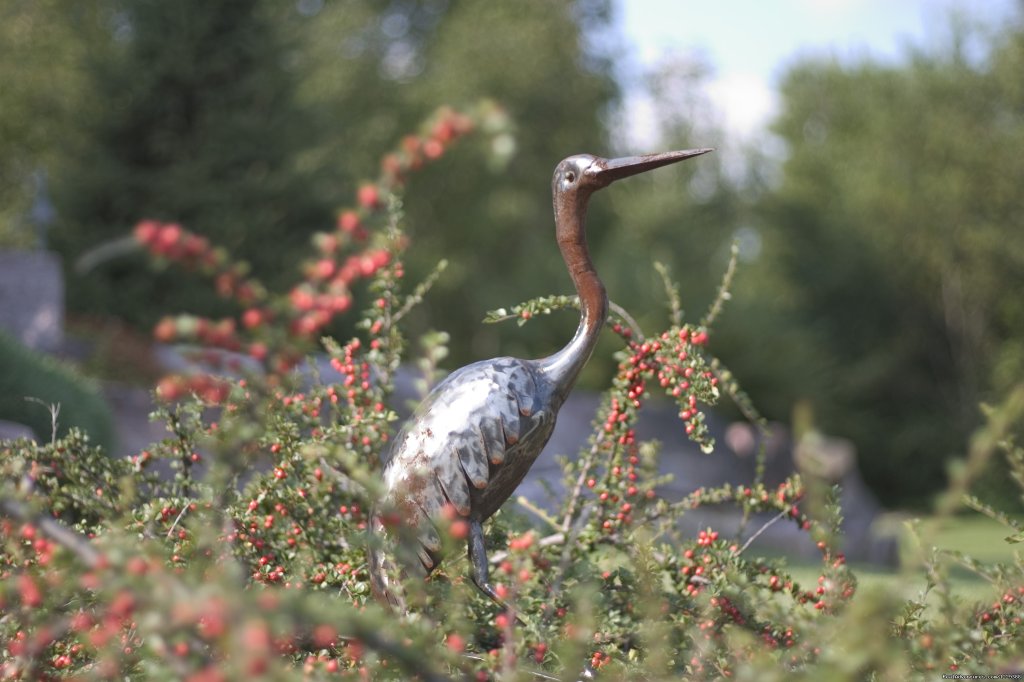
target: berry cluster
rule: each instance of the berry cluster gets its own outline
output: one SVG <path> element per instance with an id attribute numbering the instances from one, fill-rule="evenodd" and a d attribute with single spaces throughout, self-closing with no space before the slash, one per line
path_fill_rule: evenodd
<path id="1" fill-rule="evenodd" d="M 371 362 L 363 354 L 364 344 L 357 338 L 332 353 L 331 366 L 341 377 L 340 383 L 327 389 L 331 402 L 336 405 L 343 400 L 346 413 L 353 416 L 350 423 L 338 426 L 344 430 L 343 436 L 353 450 L 371 457 L 380 452 L 388 440 L 388 423 L 393 415 L 384 402 L 385 398 L 380 386 L 375 383 L 371 374 Z"/>
<path id="2" fill-rule="evenodd" d="M 627 342 L 607 403 L 599 415 L 601 428 L 594 447 L 607 458 L 603 477 L 588 477 L 585 484 L 595 493 L 600 504 L 598 513 L 594 518 L 603 533 L 610 534 L 629 527 L 656 497 L 651 475 L 640 475 L 641 460 L 634 427 L 638 413 L 647 397 L 648 387 L 655 383 L 682 406 L 679 414 L 686 435 L 707 451 L 713 446 L 713 440 L 709 437 L 700 403 L 714 404 L 718 399 L 717 379 L 710 370 L 701 351 L 708 338 L 706 330 L 686 326 L 670 329 L 654 341 L 636 341 L 630 328 L 614 323 L 611 328 Z"/>
<path id="3" fill-rule="evenodd" d="M 390 264 L 395 251 L 404 245 L 393 243 L 384 229 L 394 208 L 388 198 L 403 189 L 409 175 L 444 155 L 460 138 L 480 128 L 490 135 L 505 135 L 509 124 L 501 110 L 489 103 L 464 112 L 445 107 L 438 110 L 424 125 L 420 134 L 404 137 L 397 151 L 384 155 L 378 180 L 364 182 L 356 189 L 353 206 L 339 211 L 334 231 L 316 233 L 312 240 L 317 255 L 301 265 L 302 279 L 285 294 L 270 294 L 259 280 L 249 274 L 248 264 L 232 261 L 224 249 L 213 247 L 206 238 L 191 232 L 176 223 L 142 220 L 133 231 L 135 239 L 157 260 L 173 262 L 189 270 L 198 270 L 212 279 L 215 291 L 222 297 L 233 300 L 242 308 L 236 319 L 211 320 L 185 315 L 163 318 L 154 329 L 155 338 L 163 343 L 184 342 L 207 348 L 246 353 L 272 375 L 287 373 L 313 346 L 318 336 L 340 315 L 352 309 L 353 287 L 359 280 L 370 280 Z M 191 378 L 165 382 L 159 396 L 172 402 L 197 389 L 212 403 L 217 390 L 208 386 L 193 386 Z"/>
<path id="4" fill-rule="evenodd" d="M 156 258 L 176 263 L 189 270 L 197 269 L 213 279 L 215 291 L 223 298 L 233 299 L 243 306 L 252 305 L 264 299 L 267 292 L 258 280 L 248 276 L 248 266 L 244 263 L 231 261 L 226 251 L 220 248 L 214 248 L 205 237 L 186 230 L 177 223 L 163 223 L 153 220 L 143 220 L 134 227 L 133 235 L 137 242 Z"/>

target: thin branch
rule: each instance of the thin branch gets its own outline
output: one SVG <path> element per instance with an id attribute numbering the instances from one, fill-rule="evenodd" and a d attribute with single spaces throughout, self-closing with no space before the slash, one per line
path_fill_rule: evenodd
<path id="1" fill-rule="evenodd" d="M 517 616 L 514 600 L 509 600 L 506 607 L 507 618 L 505 620 L 502 634 L 503 638 L 501 653 L 501 678 L 505 680 L 511 679 L 515 672 L 515 637 L 514 620 L 525 623 Z"/>
<path id="2" fill-rule="evenodd" d="M 80 255 L 75 261 L 73 267 L 76 275 L 85 275 L 106 261 L 141 250 L 141 246 L 134 235 L 129 235 L 104 242 Z"/>
<path id="3" fill-rule="evenodd" d="M 106 563 L 103 555 L 99 553 L 85 537 L 70 529 L 47 514 L 32 512 L 27 505 L 15 500 L 3 499 L 0 503 L 0 514 L 14 518 L 37 527 L 42 533 L 55 542 L 70 551 L 91 569 L 101 568 Z"/>
<path id="4" fill-rule="evenodd" d="M 561 591 L 564 579 L 569 569 L 572 554 L 571 551 L 582 529 L 582 523 L 583 518 L 581 517 L 580 521 L 573 525 L 570 531 L 562 535 L 566 540 L 560 557 L 558 569 L 555 574 L 555 579 L 550 591 L 550 599 L 552 603 L 556 601 Z M 548 618 L 554 613 L 554 611 L 550 611 Z"/>
<path id="5" fill-rule="evenodd" d="M 543 509 L 535 504 L 525 496 L 521 495 L 516 498 L 517 505 L 518 504 L 534 514 L 553 528 L 558 529 L 559 525 L 555 519 Z"/>
<path id="6" fill-rule="evenodd" d="M 417 675 L 423 682 L 451 682 L 451 679 L 430 666 L 429 662 L 425 660 L 411 648 L 395 640 L 386 637 L 374 629 L 370 629 L 363 623 L 359 623 L 354 637 L 365 645 L 380 652 L 393 659 L 406 670 Z"/>
<path id="7" fill-rule="evenodd" d="M 521 326 L 528 318 L 523 318 L 522 313 L 528 311 L 535 314 L 547 314 L 568 308 L 580 309 L 579 296 L 564 296 L 563 295 L 538 298 L 513 306 L 509 309 L 502 308 L 488 313 L 484 320 L 485 323 L 491 324 L 516 319 Z M 634 337 L 641 342 L 644 338 L 644 334 L 638 323 L 624 308 L 613 301 L 609 301 L 609 310 L 630 328 Z M 539 306 L 539 310 L 531 310 L 531 304 L 535 308 Z"/>
<path id="8" fill-rule="evenodd" d="M 609 309 L 621 318 L 630 328 L 636 341 L 642 343 L 645 337 L 641 328 L 634 318 L 623 308 L 613 301 L 609 300 Z"/>
<path id="9" fill-rule="evenodd" d="M 966 495 L 962 499 L 963 503 L 968 507 L 990 518 L 1011 529 L 1016 533 L 1020 533 L 1023 529 L 1020 523 L 1003 513 L 984 503 L 975 496 Z"/>
<path id="10" fill-rule="evenodd" d="M 752 535 L 736 553 L 737 556 L 741 554 L 762 534 L 769 528 L 790 513 L 788 509 L 787 509 L 780 512 L 766 523 L 756 532 Z"/>
<path id="11" fill-rule="evenodd" d="M 557 681 L 561 679 L 536 670 L 526 670 L 522 671 L 541 679 Z M 462 654 L 463 657 L 467 659 L 479 662 L 485 662 L 490 663 L 491 659 L 474 654 Z"/>
<path id="12" fill-rule="evenodd" d="M 599 449 L 599 442 L 596 438 L 595 441 L 584 459 L 582 468 L 572 491 L 566 513 L 563 519 L 561 526 L 562 533 L 568 534 L 571 525 L 576 512 L 576 508 L 582 493 L 584 484 L 593 466 L 593 463 Z"/>
<path id="13" fill-rule="evenodd" d="M 556 533 L 545 537 L 537 541 L 537 546 L 541 548 L 564 543 L 566 536 L 564 533 Z M 501 551 L 490 554 L 489 561 L 493 564 L 499 564 L 505 560 L 510 554 L 506 551 Z"/>
<path id="14" fill-rule="evenodd" d="M 178 524 L 185 514 L 189 509 L 191 502 L 186 502 L 183 506 L 182 510 L 177 516 L 167 533 L 166 537 L 169 538 L 172 536 L 173 532 Z"/>
<path id="15" fill-rule="evenodd" d="M 729 262 L 716 296 L 704 318 L 699 325 L 703 327 L 710 327 L 714 322 L 723 307 L 725 302 L 731 298 L 730 289 L 735 272 L 738 258 L 739 247 L 738 243 L 735 239 L 731 246 Z"/>
<path id="16" fill-rule="evenodd" d="M 732 373 L 717 357 L 713 357 L 710 364 L 711 370 L 719 380 L 719 388 L 726 393 L 748 422 L 757 429 L 759 436 L 759 442 L 755 459 L 755 474 L 753 485 L 757 486 L 763 482 L 765 473 L 767 449 L 767 443 L 771 436 L 767 421 L 759 412 L 748 395 L 741 388 Z M 739 530 L 740 534 L 744 531 L 750 516 L 750 510 L 745 508 Z"/>
<path id="17" fill-rule="evenodd" d="M 390 319 L 391 324 L 395 324 L 420 303 L 447 267 L 448 263 L 447 259 L 441 259 L 431 272 L 421 283 L 417 285 L 412 294 L 407 297 L 401 309 L 394 313 Z"/>
<path id="18" fill-rule="evenodd" d="M 767 421 L 758 411 L 747 394 L 741 390 L 732 373 L 716 356 L 711 359 L 710 367 L 719 380 L 719 388 L 725 391 L 747 421 L 756 426 L 762 435 L 769 435 L 767 428 Z"/>
<path id="19" fill-rule="evenodd" d="M 665 291 L 670 314 L 670 321 L 673 326 L 681 326 L 683 317 L 681 302 L 677 285 L 671 279 L 668 266 L 655 260 L 654 265 L 655 269 L 661 277 Z"/>
<path id="20" fill-rule="evenodd" d="M 57 438 L 58 423 L 58 419 L 61 407 L 60 403 L 47 403 L 37 397 L 26 396 L 24 400 L 41 405 L 49 411 L 51 418 L 51 445 L 56 442 Z"/>
<path id="21" fill-rule="evenodd" d="M 969 558 L 964 556 L 958 552 L 952 552 L 945 550 L 939 550 L 939 554 L 955 562 L 972 573 L 987 581 L 994 586 L 998 587 L 1000 581 L 984 572 L 983 570 L 979 570 L 979 566 L 976 562 L 972 562 Z"/>

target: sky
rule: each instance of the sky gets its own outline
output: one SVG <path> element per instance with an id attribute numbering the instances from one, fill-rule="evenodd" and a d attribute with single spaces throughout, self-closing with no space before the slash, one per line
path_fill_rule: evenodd
<path id="1" fill-rule="evenodd" d="M 626 98 L 627 144 L 641 147 L 657 141 L 652 131 L 652 106 L 641 85 L 643 72 L 672 54 L 698 54 L 712 69 L 706 93 L 720 113 L 729 137 L 743 142 L 759 136 L 778 106 L 777 85 L 788 64 L 805 55 L 834 55 L 852 61 L 863 57 L 896 62 L 904 53 L 907 45 L 926 46 L 943 42 L 951 10 L 971 19 L 993 24 L 1015 15 L 1018 0 L 615 0 L 615 24 L 629 47 L 629 55 L 618 67 Z"/>

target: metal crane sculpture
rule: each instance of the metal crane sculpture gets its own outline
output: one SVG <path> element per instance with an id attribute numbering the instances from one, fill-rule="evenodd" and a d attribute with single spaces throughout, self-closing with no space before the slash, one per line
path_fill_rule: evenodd
<path id="1" fill-rule="evenodd" d="M 416 535 L 415 557 L 399 563 L 402 574 L 428 575 L 441 560 L 442 542 L 433 521 L 445 514 L 448 505 L 468 522 L 468 550 L 472 580 L 483 593 L 499 604 L 503 604 L 490 582 L 482 524 L 506 501 L 525 476 L 552 434 L 557 414 L 594 349 L 607 316 L 609 299 L 588 252 L 585 231 L 586 208 L 593 193 L 617 180 L 706 153 L 710 148 L 610 159 L 581 154 L 564 159 L 555 169 L 552 184 L 557 243 L 580 299 L 580 324 L 570 343 L 553 355 L 536 361 L 505 357 L 477 362 L 453 372 L 430 393 L 395 438 L 384 470 L 385 496 L 371 520 L 371 532 L 381 537 L 387 530 L 381 509 L 393 509 L 396 520 Z M 397 606 L 402 600 L 393 582 L 395 576 L 382 542 L 376 541 L 370 547 L 370 577 L 377 597 Z"/>

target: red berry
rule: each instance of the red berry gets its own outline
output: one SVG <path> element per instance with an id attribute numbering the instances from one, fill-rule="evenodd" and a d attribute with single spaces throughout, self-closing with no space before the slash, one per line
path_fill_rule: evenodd
<path id="1" fill-rule="evenodd" d="M 154 338 L 161 343 L 167 343 L 173 341 L 177 336 L 177 326 L 175 320 L 169 317 L 163 317 L 158 323 L 154 329 Z"/>
<path id="2" fill-rule="evenodd" d="M 248 346 L 248 354 L 254 359 L 258 361 L 262 361 L 267 357 L 268 349 L 266 345 L 260 342 L 254 342 Z"/>
<path id="3" fill-rule="evenodd" d="M 423 153 L 426 158 L 432 160 L 439 158 L 444 152 L 444 147 L 442 143 L 434 139 L 430 139 L 425 142 L 423 146 Z"/>
<path id="4" fill-rule="evenodd" d="M 393 180 L 397 180 L 400 178 L 402 170 L 402 162 L 396 154 L 386 154 L 381 161 L 381 167 L 383 172 Z"/>
<path id="5" fill-rule="evenodd" d="M 463 519 L 458 519 L 451 523 L 449 530 L 449 533 L 453 539 L 459 540 L 463 540 L 467 538 L 469 534 L 469 523 Z"/>
<path id="6" fill-rule="evenodd" d="M 157 396 L 162 400 L 170 402 L 177 400 L 185 394 L 186 390 L 184 383 L 180 377 L 174 376 L 162 378 L 158 383 L 156 389 Z"/>
<path id="7" fill-rule="evenodd" d="M 178 244 L 182 237 L 183 231 L 179 224 L 168 224 L 161 227 L 158 231 L 156 238 L 157 244 L 164 252 L 168 251 Z"/>
<path id="8" fill-rule="evenodd" d="M 263 312 L 254 308 L 245 310 L 242 316 L 242 324 L 248 329 L 252 329 L 261 325 L 264 320 Z"/>
<path id="9" fill-rule="evenodd" d="M 138 223 L 135 227 L 133 232 L 137 241 L 144 245 L 149 245 L 153 243 L 160 229 L 160 225 L 157 221 L 151 220 L 145 220 Z"/>
<path id="10" fill-rule="evenodd" d="M 446 644 L 449 649 L 450 650 L 455 653 L 462 653 L 465 649 L 465 641 L 458 633 L 451 633 L 446 639 Z"/>
<path id="11" fill-rule="evenodd" d="M 325 258 L 317 261 L 312 268 L 312 275 L 315 279 L 324 280 L 331 278 L 335 274 L 336 264 L 334 260 L 329 258 Z"/>
<path id="12" fill-rule="evenodd" d="M 42 593 L 38 586 L 31 576 L 22 573 L 18 578 L 18 585 L 22 602 L 26 606 L 30 608 L 38 607 L 42 602 Z"/>
<path id="13" fill-rule="evenodd" d="M 364 184 L 358 189 L 357 198 L 360 205 L 368 209 L 374 209 L 379 208 L 381 203 L 379 190 L 374 184 Z"/>
<path id="14" fill-rule="evenodd" d="M 355 233 L 361 226 L 361 221 L 359 215 L 355 211 L 347 210 L 338 215 L 338 228 L 345 233 Z"/>
<path id="15" fill-rule="evenodd" d="M 334 645 L 337 638 L 337 634 L 332 626 L 321 624 L 314 628 L 313 633 L 313 641 L 315 645 L 321 648 L 328 648 Z"/>

